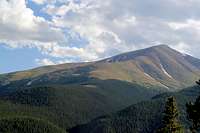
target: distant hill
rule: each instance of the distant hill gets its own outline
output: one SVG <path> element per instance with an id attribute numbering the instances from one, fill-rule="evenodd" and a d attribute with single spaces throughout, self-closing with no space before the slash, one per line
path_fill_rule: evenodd
<path id="1" fill-rule="evenodd" d="M 163 114 L 162 113 L 164 110 L 166 98 L 170 96 L 174 96 L 176 99 L 178 104 L 178 108 L 181 115 L 180 116 L 180 120 L 182 124 L 183 124 L 186 131 L 188 130 L 191 123 L 187 120 L 186 113 L 186 109 L 185 105 L 186 103 L 191 101 L 195 101 L 196 99 L 200 94 L 200 87 L 196 86 L 185 89 L 179 92 L 173 93 L 166 93 L 153 97 L 152 100 L 141 102 L 131 106 L 123 110 L 116 113 L 114 113 L 110 115 L 100 117 L 94 120 L 87 124 L 78 126 L 72 129 L 71 129 L 70 133 L 134 133 L 154 133 L 155 129 L 157 129 L 161 126 Z"/>

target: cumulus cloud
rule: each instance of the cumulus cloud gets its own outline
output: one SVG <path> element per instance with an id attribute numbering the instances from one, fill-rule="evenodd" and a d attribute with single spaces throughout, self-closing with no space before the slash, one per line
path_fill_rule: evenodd
<path id="1" fill-rule="evenodd" d="M 200 2 L 196 0 L 188 0 L 184 1 L 180 0 L 147 0 L 149 1 L 133 0 L 132 1 L 126 0 L 123 1 L 119 0 L 108 0 L 104 2 L 97 0 L 83 0 L 79 3 L 74 2 L 76 1 L 71 0 L 70 2 L 66 3 L 61 6 L 55 6 L 50 9 L 46 8 L 46 12 L 47 12 L 53 16 L 53 21 L 55 25 L 62 27 L 62 26 L 67 27 L 80 34 L 82 37 L 87 39 L 89 43 L 85 48 L 87 52 L 88 51 L 93 52 L 97 54 L 99 58 L 130 50 L 133 50 L 141 48 L 148 47 L 154 45 L 158 43 L 167 44 L 178 50 L 182 51 L 186 51 L 200 57 L 200 55 L 194 52 L 196 50 L 192 48 L 200 48 L 199 43 L 200 43 L 199 36 L 199 23 L 200 15 L 198 11 L 197 11 L 200 7 Z"/>
<path id="2" fill-rule="evenodd" d="M 30 0 L 33 2 L 39 5 L 45 4 L 48 3 L 53 3 L 51 4 L 56 3 L 56 1 L 63 1 L 61 0 Z"/>
<path id="3" fill-rule="evenodd" d="M 36 47 L 44 54 L 58 58 L 62 61 L 66 59 L 70 61 L 90 61 L 100 59 L 123 52 L 151 46 L 159 44 L 167 44 L 178 50 L 200 57 L 200 55 L 196 49 L 200 49 L 200 38 L 200 14 L 198 10 L 200 9 L 200 1 L 196 0 L 149 0 L 145 1 L 137 0 L 108 0 L 104 1 L 100 0 L 31 0 L 37 4 L 42 5 L 41 11 L 51 16 L 52 20 L 47 20 L 43 17 L 34 15 L 34 11 L 29 8 L 27 8 L 25 0 L 2 0 L 0 3 L 0 42 L 6 42 L 12 47 Z M 79 40 L 85 40 L 84 44 L 80 43 Z M 57 64 L 57 62 L 52 63 Z"/>
<path id="4" fill-rule="evenodd" d="M 0 3 L 0 40 L 5 41 L 9 41 L 18 42 L 23 41 L 21 42 L 29 41 L 50 42 L 58 42 L 56 41 L 64 40 L 64 35 L 63 35 L 61 30 L 52 26 L 51 26 L 50 22 L 46 21 L 44 18 L 35 16 L 32 10 L 26 7 L 26 3 L 25 0 L 1 0 Z"/>
<path id="5" fill-rule="evenodd" d="M 31 0 L 34 2 L 38 4 L 44 4 L 46 0 Z"/>
<path id="6" fill-rule="evenodd" d="M 46 65 L 44 66 L 49 65 L 56 65 L 58 64 L 71 63 L 75 61 L 72 59 L 65 59 L 56 61 L 52 61 L 52 60 L 48 58 L 44 58 L 40 59 L 36 58 L 38 59 L 35 59 L 36 64 L 40 66 L 43 66 Z"/>
<path id="7" fill-rule="evenodd" d="M 64 32 L 62 28 L 58 28 L 51 23 L 53 22 L 45 20 L 45 18 L 37 16 L 35 16 L 33 11 L 29 8 L 27 8 L 26 1 L 24 0 L 3 0 L 1 1 L 0 2 L 0 42 L 5 44 L 13 48 L 20 48 L 24 47 L 31 48 L 36 48 L 42 52 L 44 54 L 54 57 L 61 57 L 59 58 L 69 57 L 73 58 L 75 56 L 79 57 L 83 60 L 93 59 L 96 58 L 96 55 L 89 54 L 82 48 L 70 47 L 67 43 L 67 38 L 65 34 L 64 36 Z M 44 2 L 48 2 L 46 1 L 36 0 L 34 1 L 39 3 L 37 4 Z M 43 62 L 47 63 L 52 64 L 52 62 L 47 62 L 47 60 L 43 60 Z"/>
<path id="8" fill-rule="evenodd" d="M 49 59 L 45 58 L 43 59 L 37 59 L 35 60 L 37 64 L 42 66 L 45 65 L 55 65 L 57 63 L 55 63 Z"/>
<path id="9" fill-rule="evenodd" d="M 126 51 L 131 48 L 129 44 L 129 49 L 126 45 L 126 44 L 125 40 L 121 40 L 120 35 L 117 31 L 118 30 L 126 30 L 126 28 L 130 28 L 135 26 L 136 22 L 136 18 L 131 14 L 126 13 L 119 15 L 118 14 L 114 15 L 116 13 L 106 9 L 110 7 L 111 6 L 112 8 L 110 1 L 103 2 L 99 1 L 85 0 L 80 3 L 73 2 L 75 1 L 70 1 L 70 2 L 57 8 L 57 12 L 53 12 L 54 17 L 53 21 L 56 26 L 61 27 L 68 27 L 72 30 L 80 34 L 80 36 L 87 39 L 89 43 L 84 49 L 89 52 L 92 53 L 96 53 L 98 56 L 100 58 L 114 54 L 119 53 L 119 51 Z M 64 6 L 67 7 L 64 14 L 59 12 Z M 50 13 L 48 9 L 46 11 Z M 110 15 L 112 16 L 114 17 L 110 18 Z M 54 6 L 54 11 L 56 11 L 55 8 Z"/>

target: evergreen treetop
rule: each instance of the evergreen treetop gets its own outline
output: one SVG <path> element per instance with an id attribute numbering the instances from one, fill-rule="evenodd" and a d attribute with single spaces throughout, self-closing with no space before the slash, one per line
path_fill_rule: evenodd
<path id="1" fill-rule="evenodd" d="M 177 107 L 176 101 L 174 97 L 169 97 L 166 102 L 165 109 L 163 113 L 164 113 L 164 116 L 162 122 L 162 128 L 161 128 L 156 132 L 161 133 L 183 133 L 183 130 L 181 125 L 178 120 L 179 115 Z"/>
<path id="2" fill-rule="evenodd" d="M 188 118 L 192 123 L 192 127 L 191 125 L 190 129 L 192 133 L 198 133 L 196 132 L 200 131 L 200 95 L 193 104 L 192 102 L 186 104 L 186 109 L 188 117 Z M 200 87 L 200 80 L 196 82 Z"/>

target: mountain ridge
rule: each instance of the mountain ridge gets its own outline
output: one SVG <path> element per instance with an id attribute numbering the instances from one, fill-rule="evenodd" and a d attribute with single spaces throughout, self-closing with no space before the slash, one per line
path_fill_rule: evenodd
<path id="1" fill-rule="evenodd" d="M 130 58 L 128 58 L 127 59 L 124 57 L 122 56 L 132 55 L 137 56 L 141 55 L 142 54 L 143 54 L 148 51 L 148 52 L 153 50 L 154 51 L 157 49 L 171 49 L 172 50 L 168 45 L 162 44 L 163 45 L 159 45 L 150 47 L 137 50 L 133 51 L 131 51 L 119 54 L 108 58 L 101 60 L 104 61 L 108 61 L 108 62 L 113 60 L 114 62 L 117 57 L 121 57 L 122 59 L 125 58 L 123 59 L 128 60 L 129 59 L 129 61 L 132 57 L 133 60 L 133 56 Z M 122 61 L 124 60 L 120 60 L 118 61 Z"/>
<path id="2" fill-rule="evenodd" d="M 4 84 L 6 85 L 13 81 L 16 81 L 24 79 L 33 79 L 32 81 L 36 81 L 35 79 L 40 79 L 40 77 L 51 77 L 51 79 L 57 79 L 63 76 L 63 73 L 68 73 L 67 77 L 73 77 L 82 75 L 86 75 L 90 78 L 97 78 L 103 80 L 107 80 L 112 79 L 130 82 L 146 86 L 147 87 L 151 86 L 156 86 L 163 87 L 165 91 L 171 90 L 172 91 L 182 88 L 185 88 L 193 85 L 192 81 L 197 80 L 200 75 L 200 59 L 195 58 L 191 56 L 183 54 L 173 49 L 166 45 L 159 45 L 148 48 L 130 52 L 118 55 L 102 60 L 93 62 L 83 63 L 75 63 L 65 64 L 50 66 L 46 66 L 38 68 L 20 72 L 11 73 L 0 75 L 0 84 Z M 27 81 L 27 85 L 31 83 L 31 81 Z M 88 71 L 86 72 L 80 72 L 82 71 Z"/>

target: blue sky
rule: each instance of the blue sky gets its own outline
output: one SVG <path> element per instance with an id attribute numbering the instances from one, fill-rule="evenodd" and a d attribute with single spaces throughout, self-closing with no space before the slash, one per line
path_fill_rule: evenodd
<path id="1" fill-rule="evenodd" d="M 200 15 L 199 11 L 200 7 L 200 0 L 175 0 L 150 0 L 146 1 L 136 0 L 108 0 L 103 2 L 100 0 L 7 0 L 0 0 L 0 58 L 1 62 L 0 69 L 0 73 L 5 73 L 24 70 L 45 65 L 53 65 L 63 63 L 85 61 L 92 61 L 97 60 L 120 53 L 147 47 L 164 43 L 181 52 L 187 53 L 200 58 L 200 55 L 198 51 L 200 48 Z"/>
<path id="2" fill-rule="evenodd" d="M 0 73 L 16 71 L 20 70 L 27 69 L 35 67 L 35 61 L 34 63 L 35 58 L 39 58 L 43 55 L 36 49 L 28 49 L 24 48 L 16 49 L 12 49 L 8 47 L 4 46 L 0 46 L 0 52 L 1 62 Z"/>

